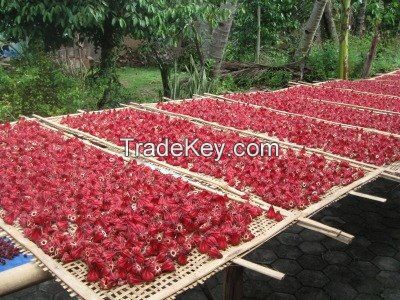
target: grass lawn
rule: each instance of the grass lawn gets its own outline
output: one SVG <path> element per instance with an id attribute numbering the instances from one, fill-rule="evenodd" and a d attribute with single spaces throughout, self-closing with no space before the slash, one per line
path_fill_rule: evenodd
<path id="1" fill-rule="evenodd" d="M 160 94 L 162 90 L 162 85 L 160 73 L 158 69 L 154 68 L 125 67 L 118 70 L 119 77 L 120 81 L 127 89 L 131 97 L 132 101 L 139 102 L 157 102 L 160 98 Z"/>

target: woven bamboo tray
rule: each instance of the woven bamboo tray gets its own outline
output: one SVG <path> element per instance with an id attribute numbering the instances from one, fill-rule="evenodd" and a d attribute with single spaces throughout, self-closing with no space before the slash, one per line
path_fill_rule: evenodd
<path id="1" fill-rule="evenodd" d="M 312 215 L 311 212 L 322 209 L 324 207 L 346 195 L 351 191 L 360 188 L 365 184 L 379 177 L 382 173 L 386 171 L 386 167 L 384 168 L 376 168 L 372 169 L 358 164 L 352 162 L 351 165 L 359 168 L 363 169 L 365 173 L 364 176 L 351 184 L 346 186 L 335 186 L 324 195 L 318 203 L 311 204 L 306 208 L 307 212 L 302 211 L 302 215 L 305 216 Z M 267 209 L 270 205 L 265 202 L 258 196 L 250 193 L 250 199 L 254 202 L 260 205 L 262 208 Z M 114 147 L 113 150 L 118 149 L 117 146 L 100 138 L 91 135 L 87 133 L 84 133 L 85 137 L 90 139 L 91 138 L 98 142 L 103 141 L 105 145 Z M 213 177 L 202 174 L 197 174 L 197 176 L 202 178 L 206 181 L 212 183 L 218 180 L 221 182 L 224 182 Z M 51 118 L 51 122 L 55 125 L 60 126 L 59 122 L 63 117 L 57 117 L 55 118 Z M 68 133 L 77 132 L 82 132 L 75 129 L 69 129 L 66 126 L 67 130 L 73 130 Z M 291 212 L 299 213 L 302 210 L 296 209 L 292 209 Z M 329 161 L 334 159 L 330 157 L 326 157 Z M 124 109 L 134 109 L 136 108 L 130 107 Z M 66 127 L 61 125 L 60 129 Z M 281 210 L 285 215 L 286 211 Z M 175 169 L 175 166 L 169 166 Z M 223 183 L 226 185 L 228 183 Z"/>
<path id="2" fill-rule="evenodd" d="M 251 241 L 234 247 L 230 247 L 225 251 L 222 252 L 223 258 L 216 260 L 210 260 L 207 255 L 201 254 L 197 251 L 193 251 L 188 258 L 188 264 L 184 266 L 177 266 L 175 272 L 164 274 L 156 278 L 155 282 L 133 286 L 126 285 L 108 290 L 102 290 L 97 283 L 89 283 L 85 280 L 88 269 L 83 262 L 77 261 L 66 264 L 45 254 L 39 247 L 24 237 L 21 229 L 17 226 L 9 226 L 0 218 L 0 227 L 6 232 L 5 236 L 14 242 L 16 246 L 25 252 L 36 257 L 39 266 L 61 280 L 63 287 L 69 291 L 73 297 L 76 295 L 85 299 L 162 299 L 170 297 L 174 297 L 178 294 L 198 284 L 203 282 L 212 275 L 221 270 L 230 264 L 232 260 L 245 254 L 271 238 L 292 224 L 298 216 L 293 215 L 278 223 L 270 220 L 268 220 L 264 217 L 260 217 L 254 220 L 249 228 L 256 237 Z"/>
<path id="3" fill-rule="evenodd" d="M 71 293 L 71 296 L 76 296 L 86 299 L 156 299 L 173 298 L 178 294 L 198 284 L 203 282 L 208 278 L 232 263 L 232 260 L 249 252 L 258 246 L 271 238 L 295 222 L 298 218 L 299 214 L 285 212 L 286 216 L 282 222 L 277 222 L 267 219 L 263 216 L 256 219 L 251 223 L 250 228 L 255 237 L 252 241 L 236 246 L 230 247 L 225 251 L 222 252 L 223 258 L 216 260 L 212 260 L 206 255 L 202 254 L 194 250 L 188 258 L 188 264 L 184 266 L 176 266 L 176 272 L 163 274 L 156 278 L 155 282 L 133 286 L 126 285 L 107 290 L 100 289 L 99 284 L 86 282 L 87 267 L 83 262 L 77 261 L 66 264 L 45 254 L 38 246 L 24 237 L 22 229 L 17 225 L 12 226 L 8 225 L 0 218 L 1 235 L 9 238 L 23 252 L 32 255 L 37 259 L 37 263 L 43 270 L 48 271 L 54 276 L 58 278 L 62 281 L 62 286 Z M 84 141 L 87 146 L 99 148 Z M 108 153 L 112 154 L 114 152 L 102 149 Z M 51 128 L 42 124 L 42 126 L 49 129 Z"/>
<path id="4" fill-rule="evenodd" d="M 162 109 L 155 109 L 159 112 L 170 115 L 174 115 L 185 118 L 192 121 L 197 123 L 201 123 L 216 127 L 222 129 L 233 131 L 264 140 L 275 142 L 287 147 L 294 149 L 300 149 L 305 148 L 309 152 L 313 153 L 317 153 L 324 156 L 328 159 L 340 160 L 349 162 L 351 165 L 356 166 L 365 170 L 372 170 L 380 167 L 375 165 L 366 163 L 338 155 L 322 150 L 323 149 L 305 147 L 302 145 L 280 140 L 278 138 L 272 137 L 265 133 L 252 131 L 253 130 L 243 130 L 237 129 L 233 127 L 225 126 L 219 124 L 215 122 L 211 122 L 207 121 L 197 118 L 186 115 L 179 114 L 161 110 Z M 396 174 L 398 169 L 396 167 L 400 162 L 395 162 L 391 164 L 384 166 L 386 168 L 384 172 L 390 172 Z M 184 101 L 192 101 L 199 100 L 199 98 L 193 98 L 195 99 L 174 100 L 168 102 L 175 103 L 180 103 Z M 141 106 L 150 108 L 154 111 L 156 104 L 150 104 L 141 105 Z M 369 132 L 375 132 L 367 128 L 363 128 L 364 131 Z M 220 99 L 213 97 L 217 101 L 225 101 L 224 99 Z M 321 122 L 325 122 L 326 121 L 320 118 Z M 235 101 L 234 102 L 242 103 L 243 102 Z M 213 96 L 206 96 L 209 98 Z M 282 114 L 286 114 L 283 111 Z"/>

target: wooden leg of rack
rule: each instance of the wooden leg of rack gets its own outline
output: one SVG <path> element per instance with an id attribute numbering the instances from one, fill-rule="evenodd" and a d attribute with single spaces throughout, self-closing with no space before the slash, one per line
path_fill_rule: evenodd
<path id="1" fill-rule="evenodd" d="M 223 299 L 226 300 L 239 300 L 243 299 L 243 272 L 244 268 L 240 266 L 235 265 L 231 265 L 225 269 L 224 280 L 224 286 L 223 291 L 224 295 Z"/>

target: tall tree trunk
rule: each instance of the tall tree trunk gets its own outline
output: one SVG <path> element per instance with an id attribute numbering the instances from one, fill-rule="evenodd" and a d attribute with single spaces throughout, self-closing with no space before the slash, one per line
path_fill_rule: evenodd
<path id="1" fill-rule="evenodd" d="M 203 70 L 205 65 L 205 54 L 202 48 L 201 39 L 201 38 L 196 29 L 197 28 L 193 26 L 194 38 L 194 44 L 196 48 L 197 56 L 198 54 L 200 64 L 200 68 Z"/>
<path id="2" fill-rule="evenodd" d="M 362 0 L 361 6 L 359 12 L 357 16 L 356 30 L 357 30 L 356 34 L 359 36 L 363 36 L 365 32 L 365 18 L 366 14 L 367 2 L 369 0 Z"/>
<path id="3" fill-rule="evenodd" d="M 328 0 L 328 1 L 325 8 L 323 17 L 324 19 L 325 26 L 329 37 L 331 39 L 338 43 L 339 40 L 337 32 L 336 27 L 334 20 L 332 9 L 332 0 Z"/>
<path id="4" fill-rule="evenodd" d="M 194 34 L 194 40 L 197 52 L 200 60 L 201 68 L 204 69 L 204 67 L 205 63 L 208 58 L 208 53 L 210 46 L 211 42 L 212 30 L 210 24 L 202 20 L 197 20 L 199 21 L 194 22 L 193 28 Z"/>
<path id="5" fill-rule="evenodd" d="M 342 5 L 341 20 L 341 33 L 340 40 L 339 63 L 339 79 L 348 79 L 348 75 L 349 71 L 348 69 L 349 65 L 348 58 L 348 44 L 349 40 L 350 20 L 351 0 L 341 0 Z"/>
<path id="6" fill-rule="evenodd" d="M 162 82 L 163 88 L 163 93 L 164 97 L 171 97 L 171 91 L 169 83 L 170 68 L 171 67 L 165 64 L 160 64 L 159 67 L 161 75 Z"/>
<path id="7" fill-rule="evenodd" d="M 219 76 L 221 69 L 223 58 L 228 41 L 233 21 L 236 8 L 236 2 L 231 2 L 229 1 L 221 5 L 221 8 L 226 9 L 230 12 L 229 17 L 224 22 L 220 22 L 214 30 L 212 34 L 211 42 L 208 53 L 208 57 L 214 61 L 213 76 L 215 77 Z"/>
<path id="8" fill-rule="evenodd" d="M 255 61 L 258 65 L 260 63 L 261 37 L 261 7 L 262 6 L 258 5 L 257 10 L 257 39 L 256 50 Z"/>
<path id="9" fill-rule="evenodd" d="M 296 60 L 300 61 L 301 67 L 301 79 L 303 76 L 305 64 L 306 59 L 309 53 L 317 30 L 321 20 L 328 0 L 315 0 L 312 12 L 303 30 L 302 36 L 300 42 L 299 47 L 297 50 L 295 57 Z"/>
<path id="10" fill-rule="evenodd" d="M 377 49 L 378 44 L 380 39 L 380 33 L 379 29 L 380 25 L 378 24 L 377 24 L 372 42 L 371 41 L 371 46 L 368 54 L 364 64 L 362 78 L 368 78 L 370 75 L 372 64 L 373 61 L 376 55 Z"/>
<path id="11" fill-rule="evenodd" d="M 99 41 L 99 45 L 101 49 L 101 53 L 99 71 L 97 75 L 98 77 L 106 79 L 107 85 L 105 89 L 102 97 L 97 104 L 98 109 L 102 109 L 111 99 L 112 85 L 118 82 L 118 80 L 115 67 L 118 56 L 118 49 L 122 42 L 123 37 L 118 33 L 114 31 L 111 22 L 112 17 L 107 17 L 104 22 L 104 30 L 101 38 Z"/>
<path id="12" fill-rule="evenodd" d="M 322 23 L 319 24 L 321 25 L 319 25 L 315 34 L 315 39 L 314 39 L 317 44 L 321 44 L 322 42 Z"/>

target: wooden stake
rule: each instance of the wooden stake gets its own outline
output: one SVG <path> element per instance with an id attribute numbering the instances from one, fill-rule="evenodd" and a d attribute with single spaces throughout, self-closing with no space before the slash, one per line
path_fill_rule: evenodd
<path id="1" fill-rule="evenodd" d="M 352 191 L 348 193 L 350 194 L 361 198 L 363 198 L 375 201 L 384 203 L 388 200 L 385 198 L 383 198 L 371 195 L 358 192 L 354 191 Z"/>
<path id="2" fill-rule="evenodd" d="M 226 268 L 224 276 L 224 282 L 223 287 L 224 291 L 224 295 L 223 299 L 226 300 L 242 300 L 243 298 L 243 267 L 239 266 L 230 266 Z"/>
<path id="3" fill-rule="evenodd" d="M 313 220 L 306 218 L 299 218 L 298 221 L 298 225 L 299 225 L 305 228 L 318 232 L 337 240 L 346 244 L 350 244 L 354 238 L 354 236 L 345 232 L 342 231 L 334 228 Z"/>
<path id="4" fill-rule="evenodd" d="M 383 178 L 388 179 L 386 180 L 391 180 L 397 182 L 399 182 L 400 184 L 400 176 L 393 175 L 388 173 L 384 173 L 380 176 Z"/>
<path id="5" fill-rule="evenodd" d="M 232 260 L 234 263 L 238 265 L 249 269 L 259 273 L 273 278 L 278 280 L 282 280 L 285 276 L 285 274 L 275 270 L 265 267 L 249 261 L 245 260 L 241 258 L 237 258 Z"/>

